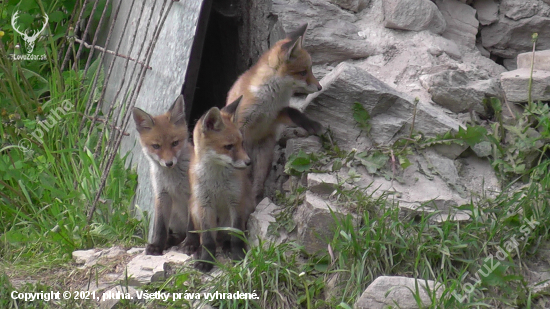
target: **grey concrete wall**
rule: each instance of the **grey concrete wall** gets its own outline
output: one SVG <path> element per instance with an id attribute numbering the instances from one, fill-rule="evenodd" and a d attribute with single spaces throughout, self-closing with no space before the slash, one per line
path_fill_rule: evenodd
<path id="1" fill-rule="evenodd" d="M 166 112 L 180 92 L 183 85 L 201 6 L 202 0 L 179 1 L 173 4 L 157 42 L 150 63 L 151 69 L 147 71 L 141 90 L 135 105 L 140 108 L 154 115 Z M 130 1 L 125 0 L 122 4 L 109 45 L 107 49 L 114 51 L 121 39 L 120 54 L 129 55 L 134 58 L 138 57 L 139 51 L 144 40 L 146 44 L 139 59 L 144 59 L 147 46 L 152 38 L 155 25 L 159 22 L 161 6 L 164 1 L 138 0 L 132 9 Z M 123 138 L 120 150 L 121 155 L 130 152 L 128 162 L 138 169 L 138 187 L 136 193 L 135 204 L 145 211 L 153 215 L 153 194 L 150 180 L 148 163 L 143 155 L 138 141 L 134 123 L 131 118 L 127 131 L 130 135 Z M 105 113 L 115 97 L 117 92 L 121 88 L 120 93 L 116 99 L 116 105 L 119 106 L 137 85 L 139 66 L 133 74 L 135 63 L 130 61 L 125 75 L 124 68 L 127 59 L 117 57 L 107 87 L 105 98 L 102 108 Z M 104 65 L 106 75 L 113 56 L 107 55 Z M 130 11 L 129 27 L 122 36 L 123 26 Z M 146 25 L 152 9 L 153 11 L 151 26 L 146 34 Z M 130 51 L 132 35 L 137 28 L 137 36 L 133 47 Z M 111 23 L 116 8 L 120 0 L 114 0 L 111 18 Z M 116 110 L 114 117 L 121 111 Z M 143 1 L 145 2 L 142 10 Z"/>

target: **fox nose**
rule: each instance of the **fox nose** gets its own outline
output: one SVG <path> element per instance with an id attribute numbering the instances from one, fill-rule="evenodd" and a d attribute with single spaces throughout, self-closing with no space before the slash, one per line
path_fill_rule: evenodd
<path id="1" fill-rule="evenodd" d="M 167 167 L 170 167 L 174 164 L 173 163 L 172 161 L 168 161 L 165 163 Z"/>
<path id="2" fill-rule="evenodd" d="M 321 91 L 322 90 L 322 86 L 319 84 L 317 87 L 318 91 Z"/>
<path id="3" fill-rule="evenodd" d="M 244 162 L 246 166 L 250 166 L 251 165 L 251 161 L 249 157 L 248 159 L 244 161 Z"/>

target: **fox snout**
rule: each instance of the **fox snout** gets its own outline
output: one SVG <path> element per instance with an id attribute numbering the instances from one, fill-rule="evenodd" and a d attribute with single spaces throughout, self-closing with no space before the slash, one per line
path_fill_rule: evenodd
<path id="1" fill-rule="evenodd" d="M 174 157 L 174 158 L 166 160 L 162 159 L 159 160 L 159 163 L 164 167 L 168 167 L 170 168 L 176 165 L 177 161 L 177 158 Z"/>
<path id="2" fill-rule="evenodd" d="M 246 168 L 251 165 L 251 160 L 247 155 L 246 158 L 245 158 L 241 160 L 237 160 L 232 163 L 233 167 L 238 169 L 242 169 Z"/>

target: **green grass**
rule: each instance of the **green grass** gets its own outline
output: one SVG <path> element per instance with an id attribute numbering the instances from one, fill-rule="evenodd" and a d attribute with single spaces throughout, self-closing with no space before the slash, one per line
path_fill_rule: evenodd
<path id="1" fill-rule="evenodd" d="M 306 256 L 303 249 L 295 243 L 276 244 L 266 243 L 250 249 L 242 263 L 217 265 L 221 271 L 207 280 L 187 265 L 163 282 L 153 283 L 141 289 L 173 293 L 238 292 L 256 293 L 259 299 L 219 299 L 211 304 L 223 308 L 350 308 L 371 282 L 381 275 L 405 276 L 438 281 L 444 285 L 441 296 L 431 292 L 432 304 L 429 308 L 493 308 L 506 305 L 519 308 L 537 308 L 537 302 L 549 296 L 530 292 L 523 270 L 525 261 L 537 259 L 540 247 L 547 243 L 550 224 L 550 180 L 547 148 L 550 135 L 550 112 L 547 104 L 530 102 L 514 126 L 502 121 L 502 104 L 496 98 L 486 102 L 495 113 L 495 121 L 488 126 L 474 126 L 434 138 L 425 138 L 415 132 L 391 145 L 362 152 L 341 150 L 325 135 L 325 153 L 310 154 L 300 153 L 289 159 L 285 168 L 289 174 L 299 177 L 308 172 L 331 172 L 349 166 L 349 181 L 339 184 L 332 197 L 341 206 L 359 216 L 362 224 L 355 226 L 351 217 L 335 217 L 336 226 L 326 251 L 316 256 Z M 88 225 L 86 212 L 98 189 L 100 177 L 99 160 L 93 154 L 96 143 L 110 134 L 101 135 L 102 122 L 90 130 L 89 123 L 79 134 L 79 128 L 88 98 L 102 88 L 91 89 L 90 81 L 101 72 L 96 62 L 85 76 L 82 70 L 60 72 L 59 68 L 58 49 L 67 25 L 61 17 L 48 40 L 38 42 L 35 52 L 48 54 L 46 62 L 11 62 L 5 59 L 18 42 L 8 29 L 0 42 L 0 109 L 2 125 L 0 129 L 0 308 L 97 308 L 96 302 L 67 300 L 58 303 L 13 301 L 9 294 L 15 289 L 21 292 L 67 290 L 72 276 L 93 280 L 94 271 L 78 273 L 70 262 L 72 250 L 115 245 L 143 245 L 148 223 L 136 219 L 130 206 L 137 180 L 136 173 L 124 167 L 125 158 L 116 158 L 92 222 Z M 491 143 L 491 162 L 506 188 L 496 198 L 478 197 L 458 208 L 472 212 L 471 221 L 433 224 L 430 219 L 435 213 L 405 219 L 389 195 L 374 198 L 362 188 L 348 188 L 359 175 L 353 167 L 364 166 L 371 174 L 399 181 L 398 171 L 410 165 L 407 156 L 437 144 L 456 143 L 472 147 L 481 142 Z M 279 195 L 277 202 L 287 206 L 270 228 L 270 233 L 284 228 L 288 233 L 297 227 L 290 214 L 302 201 L 306 189 L 295 185 L 290 193 Z M 120 302 L 123 308 L 191 308 L 192 301 L 181 299 L 174 301 Z M 491 256 L 518 237 L 524 237 L 490 272 L 486 271 Z M 358 104 L 353 104 L 354 119 L 366 134 L 370 134 L 369 114 Z M 70 5 L 72 1 L 61 1 L 45 6 L 39 2 L 28 7 L 33 13 L 63 11 L 54 5 Z M 14 8 L 11 4 L 0 5 L 0 19 L 5 20 Z M 17 287 L 9 279 L 28 277 L 39 280 Z M 41 126 L 57 112 L 56 123 L 46 130 Z M 534 228 L 527 227 L 525 219 L 538 221 Z M 59 109 L 69 106 L 62 114 Z M 25 138 L 28 144 L 19 144 Z M 479 269 L 488 275 L 479 275 Z"/>

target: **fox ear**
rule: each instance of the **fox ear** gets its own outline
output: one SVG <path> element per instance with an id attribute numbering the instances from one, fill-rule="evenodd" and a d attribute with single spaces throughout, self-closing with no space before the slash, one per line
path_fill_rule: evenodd
<path id="1" fill-rule="evenodd" d="M 301 41 L 300 44 L 303 44 L 303 39 L 308 26 L 308 23 L 305 23 L 297 29 L 287 35 L 287 38 L 291 39 L 291 41 L 297 40 L 298 39 Z"/>
<path id="2" fill-rule="evenodd" d="M 144 111 L 134 106 L 133 111 L 133 116 L 136 126 L 137 129 L 139 133 L 143 132 L 143 131 L 151 129 L 154 125 L 154 121 L 150 115 Z"/>
<path id="3" fill-rule="evenodd" d="M 297 37 L 294 41 L 290 41 L 283 46 L 289 49 L 286 50 L 285 59 L 287 60 L 291 59 L 293 56 L 297 56 L 299 51 L 302 49 L 302 37 Z"/>
<path id="4" fill-rule="evenodd" d="M 212 107 L 206 114 L 204 117 L 202 125 L 203 125 L 203 132 L 214 130 L 212 131 L 219 131 L 223 129 L 224 125 L 221 116 L 220 110 L 216 107 Z"/>
<path id="5" fill-rule="evenodd" d="M 238 115 L 236 112 L 238 108 L 243 97 L 243 95 L 242 95 L 230 104 L 225 106 L 221 111 L 230 115 L 233 117 L 233 123 L 237 123 L 238 121 L 237 117 Z"/>
<path id="6" fill-rule="evenodd" d="M 175 125 L 184 125 L 186 124 L 185 117 L 185 104 L 183 99 L 183 95 L 180 94 L 171 107 L 169 111 L 170 117 L 170 122 Z"/>

